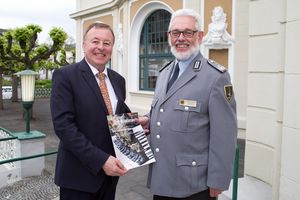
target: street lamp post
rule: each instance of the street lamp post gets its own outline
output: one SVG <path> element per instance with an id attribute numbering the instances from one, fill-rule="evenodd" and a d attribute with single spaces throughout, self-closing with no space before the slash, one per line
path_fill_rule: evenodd
<path id="1" fill-rule="evenodd" d="M 32 107 L 34 100 L 35 81 L 36 75 L 38 75 L 38 73 L 31 70 L 26 70 L 16 73 L 16 75 L 20 76 L 21 80 L 21 90 L 23 107 L 26 111 L 26 133 L 29 134 L 30 134 L 30 111 Z"/>
<path id="2" fill-rule="evenodd" d="M 18 134 L 19 139 L 26 139 L 44 137 L 44 134 L 40 132 L 36 131 L 30 131 L 30 111 L 32 108 L 34 100 L 35 83 L 35 79 L 38 74 L 37 72 L 30 70 L 25 70 L 17 73 L 15 74 L 21 78 L 21 92 L 23 108 L 26 110 L 26 133 L 22 132 L 18 133 L 19 135 Z"/>
<path id="3" fill-rule="evenodd" d="M 21 79 L 21 88 L 23 108 L 26 110 L 26 132 L 14 132 L 11 134 L 18 138 L 18 145 L 20 149 L 19 153 L 21 157 L 37 154 L 35 153 L 39 152 L 44 152 L 45 148 L 45 139 L 46 135 L 45 134 L 35 130 L 30 130 L 30 111 L 32 108 L 34 100 L 35 80 L 36 76 L 38 73 L 31 70 L 25 70 L 20 72 L 16 73 Z M 21 161 L 20 167 L 21 171 L 21 177 L 24 178 L 24 177 L 40 175 L 45 167 L 45 160 L 43 156 L 39 158 L 25 160 Z"/>

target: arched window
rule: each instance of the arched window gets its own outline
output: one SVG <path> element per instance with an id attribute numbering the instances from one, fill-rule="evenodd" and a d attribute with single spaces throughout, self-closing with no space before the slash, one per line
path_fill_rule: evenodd
<path id="1" fill-rule="evenodd" d="M 143 27 L 140 39 L 139 64 L 140 68 L 139 75 L 139 89 L 144 90 L 153 91 L 155 88 L 157 77 L 161 68 L 166 64 L 173 59 L 168 42 L 167 32 L 170 19 L 171 15 L 168 11 L 162 10 L 157 10 L 150 15 L 146 20 Z"/>

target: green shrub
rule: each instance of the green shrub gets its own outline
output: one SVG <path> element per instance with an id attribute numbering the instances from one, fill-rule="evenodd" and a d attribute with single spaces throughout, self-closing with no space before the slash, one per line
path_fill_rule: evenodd
<path id="1" fill-rule="evenodd" d="M 51 88 L 52 82 L 51 80 L 36 80 L 35 85 L 37 87 Z"/>
<path id="2" fill-rule="evenodd" d="M 11 86 L 12 85 L 11 80 L 1 79 L 3 80 L 2 85 L 5 86 Z"/>

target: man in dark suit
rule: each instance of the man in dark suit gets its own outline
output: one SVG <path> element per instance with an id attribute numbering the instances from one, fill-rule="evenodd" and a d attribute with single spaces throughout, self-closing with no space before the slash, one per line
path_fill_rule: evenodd
<path id="1" fill-rule="evenodd" d="M 56 70 L 53 75 L 52 91 L 51 96 L 51 111 L 54 128 L 56 134 L 60 140 L 57 158 L 55 178 L 55 182 L 60 188 L 60 200 L 113 200 L 115 197 L 115 193 L 118 177 L 126 174 L 127 170 L 115 156 L 106 116 L 110 114 L 131 112 L 124 102 L 126 93 L 125 88 L 125 79 L 120 75 L 114 71 L 105 67 L 105 66 L 111 58 L 112 51 L 115 38 L 112 30 L 108 25 L 97 22 L 90 25 L 85 33 L 83 40 L 83 47 L 85 58 L 79 62 Z M 101 94 L 99 84 L 101 84 L 99 73 L 104 73 L 104 78 L 107 95 Z M 106 101 L 110 101 L 110 105 L 106 105 Z"/>

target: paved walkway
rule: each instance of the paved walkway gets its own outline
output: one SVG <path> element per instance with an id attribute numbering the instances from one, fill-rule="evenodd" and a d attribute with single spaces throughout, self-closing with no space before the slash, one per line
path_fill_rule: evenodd
<path id="1" fill-rule="evenodd" d="M 20 181 L 0 189 L 0 199 L 21 200 L 51 200 L 53 199 L 58 200 L 58 187 L 53 182 L 53 176 L 55 168 L 56 155 L 51 155 L 46 157 L 45 158 L 45 171 L 41 176 L 29 177 Z M 116 200 L 149 200 L 153 198 L 146 186 L 147 171 L 148 167 L 147 166 L 132 170 L 125 176 L 121 177 L 117 189 Z M 45 151 L 57 150 L 58 144 L 58 139 L 54 133 L 50 114 L 49 99 L 36 99 L 33 106 L 33 119 L 30 123 L 30 130 L 37 130 L 46 134 Z M 22 103 L 13 103 L 8 100 L 5 100 L 4 105 L 4 110 L 0 110 L 0 126 L 12 132 L 25 131 L 25 121 L 22 116 Z M 244 146 L 244 141 L 239 140 L 240 152 L 240 175 L 242 176 L 243 172 Z"/>

